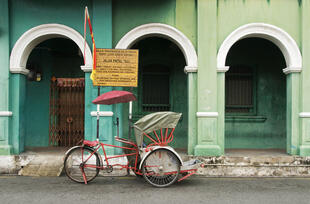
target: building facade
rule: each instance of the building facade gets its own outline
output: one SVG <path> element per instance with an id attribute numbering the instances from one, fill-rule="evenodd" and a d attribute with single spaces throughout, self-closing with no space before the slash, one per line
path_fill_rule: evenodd
<path id="1" fill-rule="evenodd" d="M 28 147 L 68 146 L 76 144 L 83 138 L 91 140 L 96 138 L 96 106 L 90 102 L 97 96 L 97 87 L 93 86 L 90 77 L 92 66 L 91 41 L 88 36 L 85 51 L 83 35 L 84 9 L 88 5 L 93 25 L 95 41 L 98 48 L 139 49 L 139 80 L 137 88 L 101 87 L 101 93 L 113 90 L 129 90 L 136 94 L 138 100 L 133 103 L 133 119 L 135 120 L 148 113 L 156 111 L 175 111 L 183 114 L 175 133 L 174 147 L 188 150 L 188 154 L 197 155 L 223 155 L 226 149 L 275 149 L 284 150 L 290 155 L 310 156 L 310 94 L 308 90 L 310 83 L 309 77 L 310 49 L 308 38 L 310 38 L 310 2 L 306 0 L 168 0 L 133 1 L 109 0 L 66 1 L 5 0 L 0 2 L 0 54 L 1 58 L 0 87 L 0 155 L 20 154 Z M 100 106 L 100 140 L 112 144 L 117 131 L 114 124 L 117 116 L 120 118 L 120 132 L 123 137 L 128 136 L 128 104 L 108 106 Z M 110 154 L 118 153 L 111 149 Z"/>

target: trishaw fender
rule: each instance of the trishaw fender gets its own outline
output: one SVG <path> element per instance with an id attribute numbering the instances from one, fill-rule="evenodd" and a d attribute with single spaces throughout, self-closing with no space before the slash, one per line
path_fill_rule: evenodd
<path id="1" fill-rule="evenodd" d="M 95 151 L 92 147 L 86 146 L 75 146 L 73 147 L 68 150 L 67 151 L 65 154 L 64 158 L 66 158 L 68 153 L 69 153 L 75 149 L 83 147 L 86 149 L 88 149 L 93 152 L 94 152 L 94 154 L 98 155 L 100 161 L 100 165 L 98 166 L 102 167 L 103 163 L 101 155 L 96 152 Z"/>
<path id="2" fill-rule="evenodd" d="M 74 149 L 82 147 L 83 146 L 74 146 L 72 147 L 68 150 L 66 151 L 65 156 Z"/>
<path id="3" fill-rule="evenodd" d="M 180 163 L 180 166 L 183 166 L 183 162 L 180 156 L 179 155 L 172 147 L 168 146 L 162 147 L 164 146 L 152 146 L 154 147 L 150 147 L 153 149 L 147 152 L 147 153 L 143 155 L 143 159 L 142 157 L 139 167 L 140 170 L 142 167 L 142 165 L 144 161 L 148 156 L 150 154 L 155 151 L 159 149 L 165 149 L 173 153 L 178 159 Z"/>

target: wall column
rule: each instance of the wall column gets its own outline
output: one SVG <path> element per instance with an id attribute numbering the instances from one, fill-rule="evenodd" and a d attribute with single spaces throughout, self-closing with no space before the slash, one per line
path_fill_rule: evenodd
<path id="1" fill-rule="evenodd" d="M 185 71 L 187 74 L 188 103 L 188 155 L 194 155 L 194 149 L 197 144 L 197 120 L 196 116 L 197 108 L 197 67 L 189 67 L 185 66 Z M 196 18 L 196 2 L 191 0 L 176 0 L 176 28 L 184 33 L 193 44 L 196 47 L 197 26 L 196 25 L 197 21 Z"/>
<path id="2" fill-rule="evenodd" d="M 10 126 L 10 143 L 12 146 L 12 153 L 14 154 L 18 154 L 24 151 L 25 129 L 25 118 L 24 120 L 25 115 L 24 111 L 25 107 L 26 91 L 26 77 L 24 74 L 20 73 L 14 73 L 16 74 L 11 74 L 10 81 L 11 82 L 10 87 L 10 98 L 13 115 L 12 116 Z"/>
<path id="3" fill-rule="evenodd" d="M 197 72 L 189 72 L 187 73 L 188 87 L 188 152 L 189 156 L 194 154 L 194 149 L 197 144 L 197 120 L 196 116 L 197 108 Z"/>
<path id="4" fill-rule="evenodd" d="M 217 65 L 216 61 L 217 57 L 217 0 L 211 0 L 207 1 L 203 0 L 198 0 L 198 6 L 197 4 L 198 12 L 198 64 L 199 68 L 198 77 L 198 111 L 196 114 L 198 122 L 198 143 L 195 148 L 195 155 L 221 155 L 224 153 L 223 146 L 220 146 L 217 129 L 218 129 L 218 120 L 219 112 L 218 114 L 217 87 Z"/>
<path id="5" fill-rule="evenodd" d="M 310 87 L 310 83 L 309 79 L 310 71 L 310 48 L 309 44 L 310 36 L 310 32 L 309 28 L 310 24 L 310 1 L 302 1 L 302 9 L 301 13 L 302 17 L 301 22 L 302 24 L 301 29 L 302 39 L 301 48 L 303 56 L 302 72 L 301 72 L 299 80 L 300 80 L 300 86 L 301 90 L 298 90 L 300 94 L 300 114 L 299 112 L 300 128 L 301 128 L 299 134 L 301 134 L 300 137 L 295 139 L 297 144 L 300 145 L 298 153 L 302 156 L 310 156 L 310 91 L 309 93 Z M 297 154 L 293 152 L 289 154 Z"/>
<path id="6" fill-rule="evenodd" d="M 287 73 L 287 97 L 286 95 L 287 101 L 287 111 L 286 115 L 287 121 L 287 153 L 291 154 L 292 155 L 297 155 L 298 153 L 298 149 L 300 142 L 299 120 L 300 104 L 300 73 L 296 73 L 292 72 L 294 73 Z M 304 144 L 310 144 L 310 135 L 308 132 L 308 135 L 302 139 Z M 300 147 L 300 151 L 302 151 L 302 148 L 307 148 L 305 147 Z"/>
<path id="7" fill-rule="evenodd" d="M 92 22 L 95 41 L 97 48 L 112 48 L 112 0 L 94 0 L 92 6 L 93 10 L 90 12 L 92 16 Z M 97 87 L 94 87 L 90 78 L 90 72 L 85 73 L 85 74 L 85 139 L 92 140 L 96 140 L 96 126 L 97 122 L 96 117 L 94 114 L 97 110 L 97 106 L 91 103 L 96 98 L 98 94 Z M 100 117 L 99 135 L 100 141 L 103 141 L 104 143 L 113 144 L 114 141 L 113 136 L 113 117 L 110 116 L 113 110 L 112 106 L 100 105 L 100 110 L 102 115 L 104 115 Z M 100 92 L 104 93 L 112 90 L 112 87 L 100 87 Z M 106 149 L 108 154 L 114 154 L 113 149 Z M 93 112 L 93 116 L 91 116 L 92 111 Z"/>
<path id="8" fill-rule="evenodd" d="M 0 53 L 0 93 L 0 155 L 9 155 L 12 151 L 12 147 L 9 142 L 10 141 L 9 134 L 9 123 L 11 119 L 12 113 L 9 109 L 10 109 L 9 104 L 9 50 L 9 15 L 8 0 L 0 1 L 0 28 L 1 32 L 0 39 L 0 48 L 1 46 Z"/>

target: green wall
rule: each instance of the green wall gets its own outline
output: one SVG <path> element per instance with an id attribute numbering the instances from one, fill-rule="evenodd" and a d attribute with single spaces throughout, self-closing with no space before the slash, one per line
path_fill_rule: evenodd
<path id="1" fill-rule="evenodd" d="M 220 47 L 225 39 L 234 31 L 239 27 L 251 23 L 267 23 L 278 27 L 282 29 L 286 32 L 296 41 L 297 45 L 301 46 L 301 14 L 308 11 L 302 11 L 302 6 L 301 1 L 295 0 L 231 0 L 197 0 L 197 21 L 198 67 L 198 80 L 197 89 L 198 99 L 197 108 L 198 112 L 214 113 L 218 113 L 218 116 L 214 115 L 198 117 L 197 121 L 198 125 L 197 140 L 198 144 L 196 145 L 194 153 L 197 155 L 220 155 L 224 154 L 225 144 L 231 144 L 225 141 L 225 114 L 223 101 L 225 100 L 225 72 L 218 72 L 217 55 Z M 288 99 L 292 96 L 292 103 L 288 101 L 287 115 L 292 113 L 292 119 L 287 124 L 288 132 L 287 136 L 288 144 L 294 144 L 287 148 L 290 153 L 296 154 L 296 140 L 298 140 L 298 105 L 299 95 L 296 99 L 293 95 L 287 95 Z M 290 73 L 287 78 L 294 78 L 287 86 L 294 89 L 293 94 L 298 94 L 299 90 L 298 77 L 299 73 Z M 242 139 L 242 143 L 246 143 L 246 139 Z M 294 150 L 290 151 L 293 146 Z"/>
<path id="2" fill-rule="evenodd" d="M 146 1 L 142 0 L 130 1 L 116 0 L 112 0 L 112 7 L 113 11 L 112 15 L 113 29 L 113 46 L 115 46 L 120 39 L 128 32 L 132 29 L 140 25 L 150 23 L 162 23 L 174 26 L 175 22 L 175 11 L 176 5 L 175 0 L 150 0 Z"/>
<path id="3" fill-rule="evenodd" d="M 185 60 L 183 54 L 173 42 L 165 39 L 153 37 L 154 38 L 146 38 L 133 45 L 132 49 L 139 49 L 139 67 L 138 88 L 127 88 L 127 90 L 132 91 L 137 96 L 138 100 L 133 102 L 133 120 L 136 121 L 145 115 L 152 112 L 144 112 L 142 108 L 142 83 L 143 77 L 142 79 L 143 67 L 154 64 L 159 66 L 162 65 L 169 69 L 169 95 L 170 111 L 178 112 L 182 113 L 182 117 L 174 133 L 175 138 L 171 145 L 173 147 L 185 149 L 187 148 L 188 138 L 187 134 L 188 130 L 188 103 L 187 80 L 187 76 L 184 72 Z M 154 86 L 160 87 L 160 81 L 154 82 Z M 128 108 L 126 105 L 124 108 L 124 112 L 127 117 Z M 128 134 L 127 131 L 128 129 L 126 125 L 124 132 L 124 136 Z M 124 118 L 125 121 L 128 118 Z"/>
<path id="4" fill-rule="evenodd" d="M 226 66 L 239 65 L 246 65 L 250 67 L 254 70 L 254 80 L 256 88 L 254 92 L 254 105 L 256 109 L 255 113 L 246 115 L 230 114 L 226 114 L 225 133 L 225 148 L 250 148 L 254 149 L 263 148 L 271 148 L 286 149 L 286 76 L 282 70 L 286 67 L 284 58 L 280 50 L 271 42 L 263 39 L 255 38 L 249 38 L 238 41 L 229 51 L 226 62 Z"/>
<path id="5" fill-rule="evenodd" d="M 47 23 L 57 23 L 66 25 L 83 34 L 84 6 L 88 6 L 92 18 L 97 47 L 108 48 L 114 47 L 121 38 L 133 28 L 146 23 L 162 23 L 170 25 L 178 29 L 186 35 L 197 49 L 199 65 L 197 74 L 190 73 L 187 81 L 195 81 L 186 87 L 194 87 L 195 93 L 188 93 L 191 100 L 188 110 L 192 119 L 188 122 L 191 133 L 189 152 L 198 155 L 220 155 L 224 153 L 224 147 L 235 147 L 236 142 L 243 147 L 253 146 L 257 148 L 266 147 L 283 148 L 285 138 L 277 145 L 274 145 L 276 140 L 283 137 L 284 131 L 278 134 L 272 131 L 272 135 L 276 135 L 271 141 L 266 136 L 271 128 L 279 125 L 278 121 L 284 121 L 283 114 L 277 119 L 264 112 L 256 112 L 267 118 L 266 122 L 255 125 L 236 122 L 232 128 L 232 122 L 224 121 L 224 85 L 225 73 L 218 73 L 216 59 L 218 50 L 225 38 L 237 28 L 248 23 L 260 22 L 269 24 L 279 27 L 293 37 L 303 53 L 303 73 L 293 73 L 286 75 L 287 82 L 285 86 L 285 76 L 279 67 L 278 72 L 267 70 L 258 72 L 257 94 L 260 94 L 260 87 L 275 85 L 280 87 L 287 86 L 287 97 L 283 91 L 277 95 L 288 99 L 278 102 L 282 104 L 278 107 L 266 106 L 268 99 L 258 102 L 258 111 L 264 110 L 260 106 L 272 109 L 276 112 L 286 112 L 288 117 L 292 114 L 292 121 L 287 120 L 288 135 L 293 135 L 292 141 L 287 141 L 288 149 L 294 147 L 293 153 L 298 153 L 298 146 L 303 144 L 301 154 L 308 155 L 310 150 L 309 118 L 302 118 L 300 123 L 298 114 L 302 111 L 306 112 L 310 110 L 307 87 L 310 87 L 310 83 L 307 79 L 309 71 L 307 54 L 310 47 L 308 43 L 310 2 L 298 0 L 170 0 L 153 0 L 147 1 L 137 0 L 131 1 L 113 0 L 73 0 L 67 1 L 59 0 L 51 1 L 43 0 L 39 1 L 33 0 L 3 0 L 1 4 L 1 30 L 0 43 L 1 47 L 0 54 L 3 58 L 1 62 L 3 67 L 8 67 L 8 54 L 20 36 L 28 30 L 35 26 Z M 1 72 L 0 76 L 1 80 L 0 87 L 4 90 L 9 90 L 10 96 L 4 91 L 0 93 L 0 107 L 4 110 L 11 109 L 14 115 L 10 118 L 0 118 L 0 127 L 8 127 L 7 123 L 11 124 L 10 133 L 4 129 L 0 134 L 0 144 L 5 150 L 8 142 L 14 146 L 13 152 L 18 153 L 22 150 L 24 142 L 38 144 L 40 141 L 32 142 L 24 135 L 33 134 L 31 126 L 25 118 L 25 113 L 30 111 L 27 104 L 31 104 L 30 96 L 38 96 L 40 91 L 35 82 L 28 83 L 24 75 Z M 96 107 L 88 100 L 96 97 L 97 89 L 93 87 L 89 78 L 89 73 L 86 73 L 85 110 L 85 138 L 94 140 L 96 127 L 95 118 L 89 115 L 89 111 L 95 111 Z M 105 128 L 100 135 L 101 140 L 112 144 L 116 129 L 112 126 L 114 118 L 101 118 L 101 128 Z M 235 128 L 235 133 L 243 134 L 239 128 L 254 132 L 262 124 L 267 132 L 259 131 L 248 144 L 248 134 L 239 138 L 224 137 L 224 133 Z M 125 105 L 119 107 L 102 106 L 101 110 L 117 112 L 118 116 L 123 117 L 122 128 L 127 129 Z M 196 112 L 217 112 L 218 116 L 196 118 Z M 273 95 L 274 91 L 270 88 L 269 92 L 264 92 L 268 97 Z M 104 92 L 117 88 L 107 87 L 101 90 Z M 288 109 L 286 111 L 282 109 L 286 101 Z M 10 76 L 10 84 L 4 81 Z M 41 145 L 46 145 L 41 138 Z M 91 45 L 89 35 L 88 37 L 89 46 Z M 46 56 L 46 61 L 51 60 Z M 181 76 L 177 81 L 182 81 Z M 260 143 L 261 137 L 264 142 Z M 271 79 L 266 81 L 261 79 Z"/>
<path id="6" fill-rule="evenodd" d="M 166 1 L 164 0 L 157 1 L 153 0 L 149 1 L 144 1 L 140 0 L 134 1 L 125 1 L 115 0 L 112 7 L 113 9 L 113 46 L 115 46 L 122 37 L 129 31 L 137 26 L 149 23 L 161 23 L 170 25 L 179 29 L 196 45 L 196 6 L 195 1 L 189 0 Z M 164 48 L 156 53 L 156 49 L 154 45 L 149 45 L 152 54 L 145 56 L 143 52 L 140 52 L 139 60 L 139 68 L 143 67 L 143 63 L 151 58 L 155 59 L 160 63 L 168 63 L 173 64 L 171 83 L 171 95 L 172 111 L 180 112 L 184 113 L 182 119 L 176 129 L 175 135 L 176 137 L 172 146 L 186 149 L 188 142 L 188 109 L 187 74 L 184 73 L 184 68 L 185 64 L 183 54 L 179 55 L 176 59 L 172 58 L 168 59 L 167 54 Z M 128 125 L 127 121 L 128 115 L 128 106 L 124 105 L 123 113 L 124 115 L 123 125 L 124 129 L 124 137 L 127 137 L 128 131 Z M 135 120 L 146 114 L 141 112 L 138 102 L 134 102 L 133 107 L 133 111 L 135 112 L 134 119 Z M 137 89 L 127 89 L 138 93 Z M 162 56 L 158 56 L 160 52 Z"/>
<path id="7" fill-rule="evenodd" d="M 84 29 L 84 11 L 86 5 L 92 15 L 92 0 L 68 0 L 70 1 L 56 0 L 51 1 L 49 0 L 39 0 L 41 1 L 33 0 L 22 1 L 18 0 L 10 0 L 10 41 L 10 45 L 12 49 L 16 41 L 23 33 L 32 28 L 41 24 L 56 23 L 66 25 L 76 30 L 82 34 Z"/>
<path id="8" fill-rule="evenodd" d="M 0 99 L 0 111 L 11 111 L 9 104 L 9 68 L 8 70 L 9 64 L 9 23 L 8 18 L 9 14 L 8 7 L 8 1 L 0 1 L 0 60 Z M 5 154 L 10 154 L 12 150 L 12 147 L 9 142 L 9 136 L 10 132 L 9 131 L 9 124 L 12 116 L 6 116 L 4 117 L 0 117 L 0 155 Z"/>
<path id="9" fill-rule="evenodd" d="M 258 22 L 267 23 L 278 27 L 286 31 L 296 42 L 299 46 L 301 43 L 301 35 L 300 37 L 301 23 L 300 19 L 301 9 L 300 0 L 217 0 L 216 16 L 217 15 L 217 24 L 217 42 L 219 47 L 224 40 L 232 31 L 236 29 L 240 26 L 250 23 Z"/>

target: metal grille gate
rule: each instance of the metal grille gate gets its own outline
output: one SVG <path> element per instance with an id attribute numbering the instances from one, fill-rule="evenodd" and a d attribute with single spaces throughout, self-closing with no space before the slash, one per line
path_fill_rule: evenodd
<path id="1" fill-rule="evenodd" d="M 57 78 L 53 77 L 51 81 L 50 92 L 50 105 L 49 128 L 49 146 L 65 146 L 70 147 L 79 144 L 84 138 L 84 93 L 85 87 L 84 78 Z"/>

